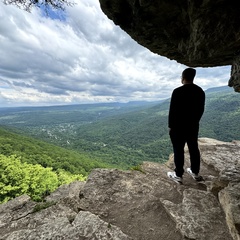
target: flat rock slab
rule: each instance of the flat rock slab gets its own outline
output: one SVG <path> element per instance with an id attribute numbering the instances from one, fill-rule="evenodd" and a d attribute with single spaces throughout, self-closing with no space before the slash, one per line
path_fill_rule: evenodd
<path id="1" fill-rule="evenodd" d="M 193 189 L 185 189 L 183 192 L 183 197 L 182 202 L 178 204 L 174 204 L 173 202 L 162 199 L 162 202 L 169 213 L 177 224 L 177 229 L 181 230 L 181 234 L 189 239 L 195 239 L 204 240 L 208 239 L 215 240 L 222 240 L 231 239 L 228 229 L 225 222 L 225 216 L 219 203 L 216 197 L 210 193 L 204 191 Z"/>

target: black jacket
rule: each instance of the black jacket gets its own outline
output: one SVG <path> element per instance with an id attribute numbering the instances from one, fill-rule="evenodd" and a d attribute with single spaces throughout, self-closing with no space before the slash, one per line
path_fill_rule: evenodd
<path id="1" fill-rule="evenodd" d="M 199 122 L 202 116 L 204 111 L 205 99 L 205 94 L 203 90 L 198 86 L 194 84 L 186 84 L 182 86 L 175 89 L 172 94 L 170 105 L 168 124 L 169 128 L 174 129 L 183 129 L 194 128 L 199 126 Z"/>

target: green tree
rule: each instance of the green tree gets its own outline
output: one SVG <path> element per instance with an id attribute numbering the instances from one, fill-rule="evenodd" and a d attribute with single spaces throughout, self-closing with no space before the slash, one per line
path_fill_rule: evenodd
<path id="1" fill-rule="evenodd" d="M 59 185 L 68 184 L 72 182 L 77 180 L 80 181 L 84 181 L 86 180 L 86 176 L 85 178 L 82 174 L 70 174 L 69 172 L 59 169 L 61 170 L 57 170 L 57 172 L 55 173 L 57 173 Z"/>
<path id="2" fill-rule="evenodd" d="M 25 163 L 22 163 L 20 159 L 13 155 L 8 157 L 4 156 L 5 155 L 0 155 L 0 202 L 5 202 L 15 197 L 25 194 L 29 195 L 33 200 L 40 200 L 42 196 L 46 191 L 50 192 L 54 190 L 59 186 L 57 174 L 53 172 L 51 168 L 45 168 L 38 164 L 34 165 Z"/>
<path id="3" fill-rule="evenodd" d="M 35 165 L 22 162 L 20 158 L 14 155 L 9 156 L 5 156 L 0 153 L 0 203 L 2 203 L 21 195 L 25 194 L 29 195 L 32 199 L 36 201 L 40 201 L 46 194 L 51 192 L 61 185 L 70 183 L 74 181 L 83 181 L 87 178 L 80 174 L 72 174 L 63 170 L 57 170 L 57 172 L 52 171 L 52 168 L 45 168 L 38 164 Z"/>

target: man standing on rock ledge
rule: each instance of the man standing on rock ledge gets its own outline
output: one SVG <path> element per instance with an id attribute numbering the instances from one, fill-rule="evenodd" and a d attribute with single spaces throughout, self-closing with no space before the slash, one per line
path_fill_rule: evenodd
<path id="1" fill-rule="evenodd" d="M 204 111 L 205 99 L 205 94 L 202 88 L 193 83 L 194 78 L 196 74 L 196 70 L 192 68 L 186 68 L 182 73 L 181 83 L 184 85 L 173 90 L 170 104 L 169 117 L 168 122 L 170 138 L 173 146 L 175 168 L 175 172 L 168 172 L 167 174 L 169 178 L 178 183 L 182 184 L 182 178 L 184 171 L 184 148 L 186 142 L 189 150 L 191 167 L 187 168 L 187 172 L 197 181 L 201 181 L 204 179 L 198 175 L 200 170 L 200 152 L 198 146 L 198 142 L 199 122 L 202 116 Z"/>

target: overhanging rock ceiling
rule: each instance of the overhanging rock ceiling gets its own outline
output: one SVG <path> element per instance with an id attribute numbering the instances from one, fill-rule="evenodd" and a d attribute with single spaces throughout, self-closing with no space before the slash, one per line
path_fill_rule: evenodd
<path id="1" fill-rule="evenodd" d="M 153 52 L 190 67 L 212 67 L 217 66 L 232 65 L 231 76 L 229 82 L 229 86 L 233 87 L 235 91 L 240 92 L 240 1 L 230 0 L 135 0 L 100 0 L 101 7 L 104 13 L 132 37 L 136 41 Z"/>

